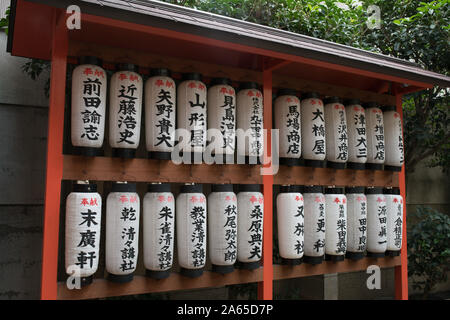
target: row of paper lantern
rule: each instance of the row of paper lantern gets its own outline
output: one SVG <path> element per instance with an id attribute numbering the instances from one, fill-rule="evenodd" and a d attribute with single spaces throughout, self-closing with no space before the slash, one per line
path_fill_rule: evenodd
<path id="1" fill-rule="evenodd" d="M 235 262 L 243 269 L 258 269 L 262 253 L 264 201 L 259 185 L 242 185 L 238 194 L 234 194 L 232 184 L 213 185 L 207 201 L 202 191 L 202 185 L 183 185 L 176 200 L 170 189 L 170 184 L 150 184 L 143 201 L 143 245 L 144 263 L 148 276 L 160 279 L 169 276 L 173 261 L 175 230 L 176 230 L 178 261 L 183 275 L 194 277 L 201 276 L 206 262 L 207 240 L 209 258 L 216 273 L 228 273 L 233 271 Z M 367 249 L 367 256 L 398 255 L 402 245 L 403 200 L 396 189 L 367 188 L 365 192 L 363 187 L 346 188 L 346 196 L 342 188 L 326 188 L 324 195 L 322 186 L 282 186 L 276 202 L 279 252 L 284 264 L 297 264 L 303 261 L 313 264 L 321 263 L 324 258 L 336 261 L 342 261 L 345 255 L 351 259 L 361 259 Z M 65 265 L 68 272 L 78 268 L 83 285 L 90 283 L 98 267 L 100 240 L 102 198 L 96 191 L 96 185 L 78 182 L 66 200 L 66 216 Z M 134 183 L 114 183 L 106 204 L 106 270 L 111 281 L 126 282 L 131 280 L 137 265 L 140 215 L 140 200 Z"/>
<path id="2" fill-rule="evenodd" d="M 137 66 L 130 64 L 118 64 L 116 72 L 112 75 L 109 86 L 109 143 L 117 156 L 133 157 L 139 144 L 144 91 L 146 147 L 151 158 L 169 159 L 177 140 L 175 129 L 186 129 L 189 135 L 184 151 L 190 153 L 202 153 L 209 142 L 217 155 L 233 158 L 236 147 L 238 156 L 260 157 L 263 152 L 263 96 L 256 82 L 242 82 L 237 95 L 228 78 L 213 78 L 208 88 L 202 81 L 200 73 L 183 73 L 183 81 L 176 85 L 168 69 L 152 69 L 144 87 L 143 78 L 137 72 Z M 279 147 L 281 162 L 290 165 L 297 165 L 302 157 L 308 166 L 322 166 L 325 160 L 332 168 L 344 168 L 347 162 L 350 169 L 381 169 L 383 164 L 387 170 L 399 170 L 403 163 L 403 140 L 401 119 L 394 106 L 384 106 L 383 111 L 373 102 L 362 104 L 356 98 L 342 102 L 338 97 L 327 97 L 323 102 L 318 93 L 310 92 L 302 94 L 301 102 L 294 89 L 279 89 L 274 104 L 274 128 L 279 129 Z M 107 77 L 98 59 L 91 57 L 83 57 L 80 65 L 74 69 L 72 77 L 72 98 L 71 139 L 73 145 L 89 155 L 95 155 L 95 151 L 102 147 L 104 138 L 107 88 Z M 236 129 L 249 130 L 248 143 L 236 143 Z M 207 129 L 217 129 L 219 134 L 212 139 Z"/>

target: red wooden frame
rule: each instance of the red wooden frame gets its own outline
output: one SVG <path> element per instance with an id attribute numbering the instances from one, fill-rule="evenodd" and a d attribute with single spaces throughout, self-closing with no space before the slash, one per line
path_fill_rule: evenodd
<path id="1" fill-rule="evenodd" d="M 65 25 L 65 13 L 55 9 L 52 22 L 53 26 L 51 56 L 52 67 L 51 71 L 49 116 L 48 129 L 47 166 L 45 192 L 44 227 L 42 264 L 41 299 L 58 299 L 57 277 L 59 222 L 59 213 L 61 197 L 61 183 L 63 171 L 63 159 L 62 148 L 63 142 L 66 71 L 69 35 Z M 281 63 L 275 64 L 263 69 L 264 123 L 264 129 L 270 129 L 272 125 L 272 71 L 278 67 L 284 66 L 292 62 L 299 62 L 317 65 L 335 70 L 339 70 L 366 76 L 416 85 L 417 89 L 429 87 L 429 84 L 420 83 L 399 78 L 313 60 L 270 51 L 177 32 L 89 15 L 83 15 L 83 21 L 103 25 L 109 27 L 122 28 L 132 31 L 157 34 L 167 37 L 188 39 L 189 41 L 206 43 L 211 46 L 231 48 L 237 51 L 248 52 L 273 58 L 282 59 Z M 258 298 L 266 300 L 272 299 L 274 272 L 272 257 L 272 231 L 273 227 L 272 198 L 274 178 L 271 174 L 262 177 L 263 185 L 265 214 L 264 216 L 263 255 L 263 281 L 258 283 Z M 401 265 L 395 267 L 395 277 L 396 299 L 408 299 L 406 236 L 406 204 L 404 210 L 403 247 L 401 255 Z M 405 177 L 403 168 L 399 176 L 399 183 L 401 194 L 405 200 Z M 397 110 L 402 116 L 402 94 L 399 90 L 396 96 Z M 265 143 L 265 156 L 271 156 L 270 143 Z M 271 142 L 270 131 L 268 130 L 267 140 Z"/>

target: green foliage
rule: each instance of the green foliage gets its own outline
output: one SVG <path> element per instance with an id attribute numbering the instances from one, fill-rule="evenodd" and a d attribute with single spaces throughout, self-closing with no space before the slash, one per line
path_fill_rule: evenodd
<path id="1" fill-rule="evenodd" d="M 408 230 L 408 237 L 407 241 L 408 249 L 408 275 L 418 277 L 413 279 L 413 288 L 423 290 L 423 298 L 425 299 L 436 284 L 447 280 L 447 272 L 450 271 L 450 217 L 430 208 L 418 207 L 416 214 L 420 220 Z"/>
<path id="2" fill-rule="evenodd" d="M 4 30 L 7 35 L 8 33 L 9 21 L 10 11 L 10 7 L 8 7 L 5 12 L 5 17 L 0 19 L 0 30 Z"/>

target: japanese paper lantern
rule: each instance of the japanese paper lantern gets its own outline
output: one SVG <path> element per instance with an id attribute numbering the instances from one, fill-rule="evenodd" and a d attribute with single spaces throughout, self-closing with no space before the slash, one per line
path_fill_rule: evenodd
<path id="1" fill-rule="evenodd" d="M 400 115 L 396 110 L 395 106 L 384 106 L 383 109 L 383 115 L 385 135 L 385 149 L 386 149 L 384 170 L 397 171 L 401 171 L 402 166 L 404 162 L 404 151 L 403 136 L 402 123 Z"/>
<path id="2" fill-rule="evenodd" d="M 310 264 L 318 264 L 322 263 L 324 257 L 326 222 L 326 211 L 325 198 L 323 192 L 323 188 L 319 186 L 305 186 L 303 191 L 304 203 L 304 254 L 303 261 Z"/>
<path id="3" fill-rule="evenodd" d="M 348 158 L 348 138 L 347 131 L 348 133 L 345 108 L 338 97 L 329 97 L 324 100 L 325 108 L 324 106 L 326 129 L 326 150 L 327 166 L 331 168 L 340 169 L 344 169 Z"/>
<path id="4" fill-rule="evenodd" d="M 100 237 L 101 225 L 101 211 L 102 201 L 101 197 L 97 192 L 97 184 L 85 184 L 81 181 L 73 185 L 72 191 L 68 196 L 66 200 L 65 235 L 65 266 L 67 274 L 70 274 L 69 270 L 73 268 L 79 268 L 79 274 L 82 286 L 90 284 L 93 278 L 93 274 L 97 271 L 99 258 Z"/>
<path id="5" fill-rule="evenodd" d="M 365 169 L 365 164 L 367 160 L 367 143 L 366 128 L 365 111 L 358 99 L 349 99 L 344 102 L 346 109 L 347 128 L 348 140 L 348 157 L 347 168 L 361 170 Z"/>
<path id="6" fill-rule="evenodd" d="M 231 80 L 227 78 L 213 78 L 208 89 L 207 101 L 208 109 L 208 140 L 210 143 L 209 148 L 212 148 L 212 155 L 215 155 L 216 159 L 220 157 L 223 159 L 215 161 L 218 163 L 233 163 L 234 159 L 235 143 L 236 113 L 236 98 L 235 91 L 231 85 Z M 215 129 L 220 131 L 215 133 L 214 139 L 212 139 L 210 129 Z"/>
<path id="7" fill-rule="evenodd" d="M 384 257 L 387 246 L 387 232 L 386 228 L 387 218 L 387 214 L 386 199 L 382 188 L 373 187 L 371 188 L 366 188 L 367 208 L 367 256 L 372 257 Z"/>
<path id="8" fill-rule="evenodd" d="M 380 109 L 375 102 L 369 102 L 364 105 L 365 111 L 366 124 L 367 146 L 367 159 L 366 168 L 373 170 L 381 170 L 383 165 L 385 161 L 385 151 L 384 128 L 383 113 Z"/>
<path id="9" fill-rule="evenodd" d="M 282 257 L 282 263 L 287 264 L 296 265 L 301 263 L 304 252 L 304 205 L 303 196 L 300 192 L 300 186 L 281 186 L 276 200 L 278 233 L 278 244 L 280 256 Z"/>
<path id="10" fill-rule="evenodd" d="M 264 211 L 264 200 L 263 195 L 260 191 L 260 185 L 249 185 L 240 185 L 240 191 L 237 195 L 238 217 L 237 219 L 238 223 L 238 264 L 241 269 L 254 269 L 259 268 L 262 255 L 263 225 Z"/>
<path id="11" fill-rule="evenodd" d="M 81 153 L 88 156 L 94 156 L 98 154 L 103 144 L 105 127 L 106 92 L 107 88 L 107 75 L 104 69 L 100 67 L 102 64 L 101 60 L 94 57 L 80 57 L 81 64 L 74 69 L 72 75 L 71 114 L 71 137 L 72 145 L 80 150 Z"/>
<path id="12" fill-rule="evenodd" d="M 174 244 L 175 210 L 175 199 L 171 191 L 170 183 L 162 183 L 160 184 L 149 184 L 148 189 L 143 202 L 143 243 L 144 265 L 146 269 L 146 275 L 153 278 L 158 279 L 167 278 L 170 274 L 170 269 L 173 263 Z"/>
<path id="13" fill-rule="evenodd" d="M 113 183 L 111 193 L 107 196 L 106 211 L 106 270 L 110 281 L 123 283 L 131 281 L 137 264 L 138 256 L 139 230 L 140 208 L 140 200 L 136 190 L 136 183 Z"/>
<path id="14" fill-rule="evenodd" d="M 403 199 L 400 193 L 399 188 L 388 188 L 383 190 L 386 198 L 387 221 L 386 225 L 387 233 L 387 248 L 386 255 L 393 256 L 398 256 L 402 247 L 402 239 L 403 217 Z"/>
<path id="15" fill-rule="evenodd" d="M 237 128 L 239 129 L 236 134 L 237 136 L 237 151 L 239 157 L 245 157 L 246 163 L 255 164 L 261 162 L 259 157 L 263 155 L 263 144 L 264 140 L 263 129 L 263 96 L 257 83 L 253 82 L 245 82 L 240 85 L 237 95 Z"/>
<path id="16" fill-rule="evenodd" d="M 237 198 L 233 190 L 233 184 L 215 184 L 211 186 L 211 192 L 208 197 L 208 231 L 210 235 L 208 243 L 209 256 L 212 264 L 212 270 L 217 273 L 226 274 L 234 271 L 234 266 L 237 256 Z"/>
<path id="17" fill-rule="evenodd" d="M 206 86 L 202 81 L 202 75 L 198 73 L 187 73 L 183 75 L 183 81 L 177 86 L 177 129 L 183 129 L 187 130 L 187 140 L 184 145 L 183 152 L 196 159 L 202 159 L 201 154 L 203 152 L 206 145 L 207 131 L 207 90 Z"/>
<path id="18" fill-rule="evenodd" d="M 177 226 L 176 230 L 177 242 L 178 261 L 181 268 L 180 273 L 185 276 L 190 277 L 197 277 L 202 275 L 206 260 L 207 224 L 207 208 L 206 199 L 202 192 L 202 185 L 193 185 L 183 185 L 176 200 L 176 216 Z"/>
<path id="19" fill-rule="evenodd" d="M 150 69 L 150 77 L 145 84 L 145 121 L 146 143 L 146 148 L 149 153 L 149 158 L 158 159 L 170 160 L 175 141 L 176 117 L 176 88 L 175 81 L 170 77 L 171 73 L 168 69 L 160 68 L 160 69 Z"/>
<path id="20" fill-rule="evenodd" d="M 326 144 L 325 121 L 324 108 L 323 103 L 318 93 L 314 92 L 309 92 L 302 95 L 301 108 L 301 125 L 302 147 L 302 156 L 305 160 L 305 165 L 313 167 L 323 167 L 326 156 Z"/>
<path id="21" fill-rule="evenodd" d="M 367 200 L 364 191 L 364 187 L 346 187 L 347 207 L 347 249 L 346 258 L 354 260 L 358 260 L 363 258 L 366 250 L 367 230 Z"/>
<path id="22" fill-rule="evenodd" d="M 112 75 L 110 83 L 109 126 L 109 142 L 115 156 L 126 158 L 133 158 L 138 147 L 140 139 L 142 103 L 143 95 L 143 81 L 141 76 L 137 73 L 138 66 L 131 64 L 119 64 L 117 67 L 117 72 Z"/>
<path id="23" fill-rule="evenodd" d="M 274 128 L 279 130 L 279 148 L 280 164 L 291 165 L 298 165 L 301 154 L 301 127 L 300 106 L 300 102 L 296 95 L 296 91 L 293 89 L 279 89 L 274 104 Z"/>
<path id="24" fill-rule="evenodd" d="M 326 260 L 337 261 L 344 261 L 347 245 L 347 200 L 343 188 L 330 187 L 325 189 L 326 217 L 325 251 L 326 255 Z"/>

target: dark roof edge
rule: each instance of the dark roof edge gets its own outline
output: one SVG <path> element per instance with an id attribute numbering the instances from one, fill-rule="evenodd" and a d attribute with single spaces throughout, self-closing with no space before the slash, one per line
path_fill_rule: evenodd
<path id="1" fill-rule="evenodd" d="M 7 42 L 6 52 L 12 53 L 12 48 L 14 33 L 15 18 L 16 14 L 17 0 L 11 0 L 10 7 L 10 12 L 8 29 Z"/>

